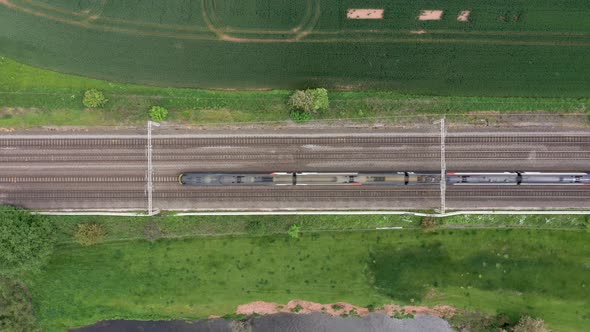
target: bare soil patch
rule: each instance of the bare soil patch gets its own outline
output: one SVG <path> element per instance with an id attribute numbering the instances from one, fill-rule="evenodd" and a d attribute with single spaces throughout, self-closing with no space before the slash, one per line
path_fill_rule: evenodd
<path id="1" fill-rule="evenodd" d="M 441 20 L 444 12 L 443 10 L 422 10 L 419 15 L 418 19 L 422 21 L 431 20 Z"/>
<path id="2" fill-rule="evenodd" d="M 347 12 L 347 18 L 350 19 L 383 19 L 384 15 L 384 9 L 349 9 Z"/>
<path id="3" fill-rule="evenodd" d="M 449 318 L 455 315 L 457 309 L 451 306 L 444 305 L 431 307 L 423 306 L 402 306 L 391 304 L 369 310 L 368 308 L 356 306 L 349 303 L 343 302 L 324 304 L 300 300 L 291 300 L 286 305 L 272 302 L 257 301 L 238 306 L 236 313 L 246 315 L 258 314 L 263 315 L 279 313 L 290 313 L 305 314 L 317 312 L 333 316 L 350 315 L 356 315 L 363 316 L 367 315 L 371 312 L 383 313 L 389 316 L 393 316 L 397 314 L 416 314 L 431 315 L 439 317 Z"/>
<path id="4" fill-rule="evenodd" d="M 459 21 L 464 22 L 468 22 L 470 17 L 471 11 L 461 11 L 458 16 L 457 19 Z"/>

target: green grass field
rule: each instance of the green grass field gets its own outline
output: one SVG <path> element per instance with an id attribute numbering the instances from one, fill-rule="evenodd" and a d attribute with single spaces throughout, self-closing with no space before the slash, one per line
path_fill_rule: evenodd
<path id="1" fill-rule="evenodd" d="M 25 65 L 0 56 L 0 127 L 21 128 L 50 125 L 78 125 L 82 126 L 105 125 L 144 125 L 148 117 L 147 111 L 151 105 L 161 105 L 171 110 L 169 121 L 184 124 L 210 124 L 283 121 L 290 119 L 286 101 L 292 92 L 283 90 L 263 91 L 219 91 L 154 87 L 114 83 L 58 73 Z M 452 120 L 451 114 L 458 114 L 461 120 L 477 123 L 484 118 L 493 120 L 493 115 L 500 113 L 544 112 L 553 113 L 583 113 L 590 108 L 590 98 L 557 98 L 441 97 L 408 95 L 392 92 L 330 91 L 330 109 L 313 116 L 317 119 L 350 119 L 357 122 L 383 121 L 388 122 L 413 122 L 416 115 L 439 116 L 444 113 Z M 94 88 L 104 91 L 109 101 L 104 109 L 86 110 L 81 101 L 84 90 Z"/>
<path id="2" fill-rule="evenodd" d="M 238 304 L 261 300 L 285 303 L 294 298 L 326 303 L 344 300 L 359 305 L 395 303 L 448 304 L 461 308 L 482 310 L 491 314 L 502 312 L 514 317 L 524 313 L 544 318 L 550 328 L 560 331 L 582 331 L 590 321 L 588 279 L 588 232 L 536 230 L 444 230 L 433 233 L 424 233 L 418 230 L 334 232 L 305 233 L 299 240 L 284 235 L 199 237 L 175 240 L 113 242 L 85 248 L 71 244 L 60 246 L 44 273 L 27 279 L 40 322 L 46 331 L 62 331 L 67 327 L 87 325 L 106 318 L 160 319 L 205 317 L 211 314 L 228 314 L 233 312 Z"/>
<path id="3" fill-rule="evenodd" d="M 322 86 L 332 89 L 385 89 L 410 94 L 488 96 L 583 97 L 588 95 L 590 58 L 586 56 L 590 47 L 590 9 L 585 1 L 472 1 L 390 1 L 314 0 L 281 1 L 181 0 L 158 2 L 113 2 L 91 1 L 7 0 L 0 5 L 0 54 L 34 66 L 114 81 L 154 85 L 209 88 L 268 88 L 289 89 L 310 86 Z M 379 7 L 385 9 L 384 20 L 347 20 L 346 9 Z M 418 21 L 417 16 L 422 9 L 438 9 L 446 11 L 441 21 Z M 470 22 L 457 22 L 456 17 L 460 10 L 472 10 Z M 425 34 L 410 33 L 425 29 Z"/>

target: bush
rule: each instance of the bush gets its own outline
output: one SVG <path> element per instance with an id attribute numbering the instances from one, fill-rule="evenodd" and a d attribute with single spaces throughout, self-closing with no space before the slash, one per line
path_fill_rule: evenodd
<path id="1" fill-rule="evenodd" d="M 83 102 L 82 100 L 84 106 L 90 108 L 100 108 L 104 106 L 108 101 L 102 92 L 95 89 L 91 89 L 84 92 Z"/>
<path id="2" fill-rule="evenodd" d="M 423 230 L 427 232 L 431 232 L 436 230 L 437 224 L 435 219 L 431 217 L 424 217 L 422 220 L 420 225 Z"/>
<path id="3" fill-rule="evenodd" d="M 293 119 L 293 112 L 304 113 L 314 113 L 322 109 L 328 109 L 329 105 L 329 99 L 327 90 L 322 88 L 314 89 L 300 90 L 296 91 L 289 99 L 288 104 L 291 110 L 291 116 Z"/>
<path id="4" fill-rule="evenodd" d="M 34 332 L 40 330 L 35 318 L 31 301 L 31 297 L 25 285 L 19 282 L 4 278 L 0 278 L 0 331 L 27 332 Z"/>
<path id="5" fill-rule="evenodd" d="M 516 325 L 512 328 L 511 332 L 550 332 L 545 326 L 543 319 L 535 319 L 529 316 L 523 316 Z"/>
<path id="6" fill-rule="evenodd" d="M 311 113 L 297 110 L 293 110 L 290 112 L 290 116 L 293 121 L 300 123 L 306 122 L 310 120 L 311 120 L 312 116 Z"/>
<path id="7" fill-rule="evenodd" d="M 294 238 L 296 239 L 300 237 L 300 226 L 299 226 L 295 224 L 291 226 L 288 231 L 288 235 L 292 238 Z"/>
<path id="8" fill-rule="evenodd" d="M 327 109 L 329 108 L 329 101 L 328 92 L 326 89 L 322 88 L 318 88 L 311 91 L 313 103 L 313 107 L 315 111 L 322 109 L 326 110 Z"/>
<path id="9" fill-rule="evenodd" d="M 166 120 L 168 116 L 169 111 L 165 108 L 160 106 L 152 106 L 149 111 L 149 115 L 152 121 L 158 122 Z"/>
<path id="10" fill-rule="evenodd" d="M 11 207 L 0 207 L 0 274 L 9 275 L 13 275 L 21 272 L 36 271 L 47 262 L 53 251 L 57 239 L 55 226 L 43 216 L 39 215 L 33 215 L 23 210 Z"/>
<path id="11" fill-rule="evenodd" d="M 103 242 L 106 232 L 102 224 L 92 223 L 86 223 L 82 224 L 78 224 L 78 227 L 74 235 L 75 242 L 79 244 L 84 246 L 88 246 Z"/>

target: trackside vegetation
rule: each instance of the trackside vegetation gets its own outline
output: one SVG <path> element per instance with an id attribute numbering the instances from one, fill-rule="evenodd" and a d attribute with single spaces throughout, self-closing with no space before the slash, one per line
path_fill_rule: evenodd
<path id="1" fill-rule="evenodd" d="M 461 309 L 476 309 L 489 314 L 503 314 L 515 323 L 522 314 L 543 318 L 550 328 L 561 331 L 580 331 L 589 323 L 587 279 L 588 231 L 516 229 L 440 230 L 427 233 L 417 230 L 303 232 L 297 239 L 286 234 L 256 236 L 240 235 L 158 240 L 154 242 L 139 240 L 110 242 L 87 247 L 71 244 L 61 245 L 43 273 L 26 278 L 40 324 L 48 331 L 59 331 L 71 326 L 81 326 L 112 317 L 136 319 L 202 318 L 212 314 L 232 313 L 238 304 L 259 300 L 283 303 L 296 298 L 325 303 L 344 301 L 364 306 L 391 303 L 436 305 L 441 304 L 453 305 Z"/>
<path id="2" fill-rule="evenodd" d="M 451 320 L 455 326 L 508 326 L 516 324 L 521 316 L 541 317 L 549 327 L 561 331 L 577 331 L 587 324 L 590 317 L 587 286 L 589 216 L 519 216 L 453 217 L 442 221 L 411 216 L 239 216 L 227 217 L 195 216 L 177 217 L 165 214 L 153 217 L 75 216 L 33 216 L 23 211 L 5 207 L 4 220 L 36 220 L 52 227 L 55 236 L 44 243 L 58 243 L 54 253 L 40 267 L 0 280 L 0 301 L 13 308 L 17 306 L 24 310 L 3 315 L 5 323 L 20 324 L 33 332 L 37 325 L 45 331 L 62 331 L 70 327 L 87 325 L 108 318 L 148 319 L 203 318 L 211 314 L 232 314 L 238 304 L 258 300 L 283 303 L 296 298 L 325 303 L 344 301 L 373 308 L 388 303 L 434 305 L 443 304 L 480 313 L 459 315 Z M 27 238 L 13 243 L 15 247 L 28 247 Z M 426 219 L 430 227 L 422 228 Z"/>
<path id="3" fill-rule="evenodd" d="M 119 125 L 144 125 L 149 118 L 147 111 L 155 104 L 169 110 L 167 120 L 172 123 L 193 124 L 218 124 L 286 121 L 290 119 L 289 98 L 294 92 L 285 90 L 259 91 L 223 91 L 154 87 L 114 83 L 58 73 L 25 65 L 0 56 L 0 127 L 23 128 L 37 126 L 65 125 L 72 126 Z M 329 91 L 329 110 L 318 110 L 312 117 L 318 120 L 347 120 L 359 122 L 390 121 L 413 121 L 413 117 L 423 115 L 439 116 L 443 114 L 457 114 L 464 119 L 476 122 L 487 116 L 492 120 L 497 114 L 518 113 L 584 113 L 590 110 L 590 98 L 548 98 L 454 97 L 402 94 L 397 92 L 345 91 Z M 89 109 L 81 103 L 85 90 L 95 89 L 103 93 L 108 101 L 103 108 Z"/>

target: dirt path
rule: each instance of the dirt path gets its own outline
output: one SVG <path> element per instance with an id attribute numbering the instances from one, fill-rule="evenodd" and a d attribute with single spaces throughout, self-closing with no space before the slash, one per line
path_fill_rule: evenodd
<path id="1" fill-rule="evenodd" d="M 356 306 L 349 303 L 343 302 L 324 304 L 300 300 L 291 300 L 286 305 L 272 302 L 257 301 L 246 304 L 239 305 L 236 311 L 237 314 L 251 315 L 254 314 L 265 315 L 279 313 L 291 313 L 306 314 L 316 312 L 322 313 L 333 316 L 340 316 L 344 315 L 357 316 L 363 316 L 367 315 L 371 312 L 383 313 L 389 316 L 399 316 L 420 314 L 425 315 L 430 315 L 445 318 L 449 318 L 455 315 L 457 309 L 451 306 L 436 306 L 432 307 L 422 306 L 402 306 L 390 304 L 374 308 L 368 308 Z"/>

